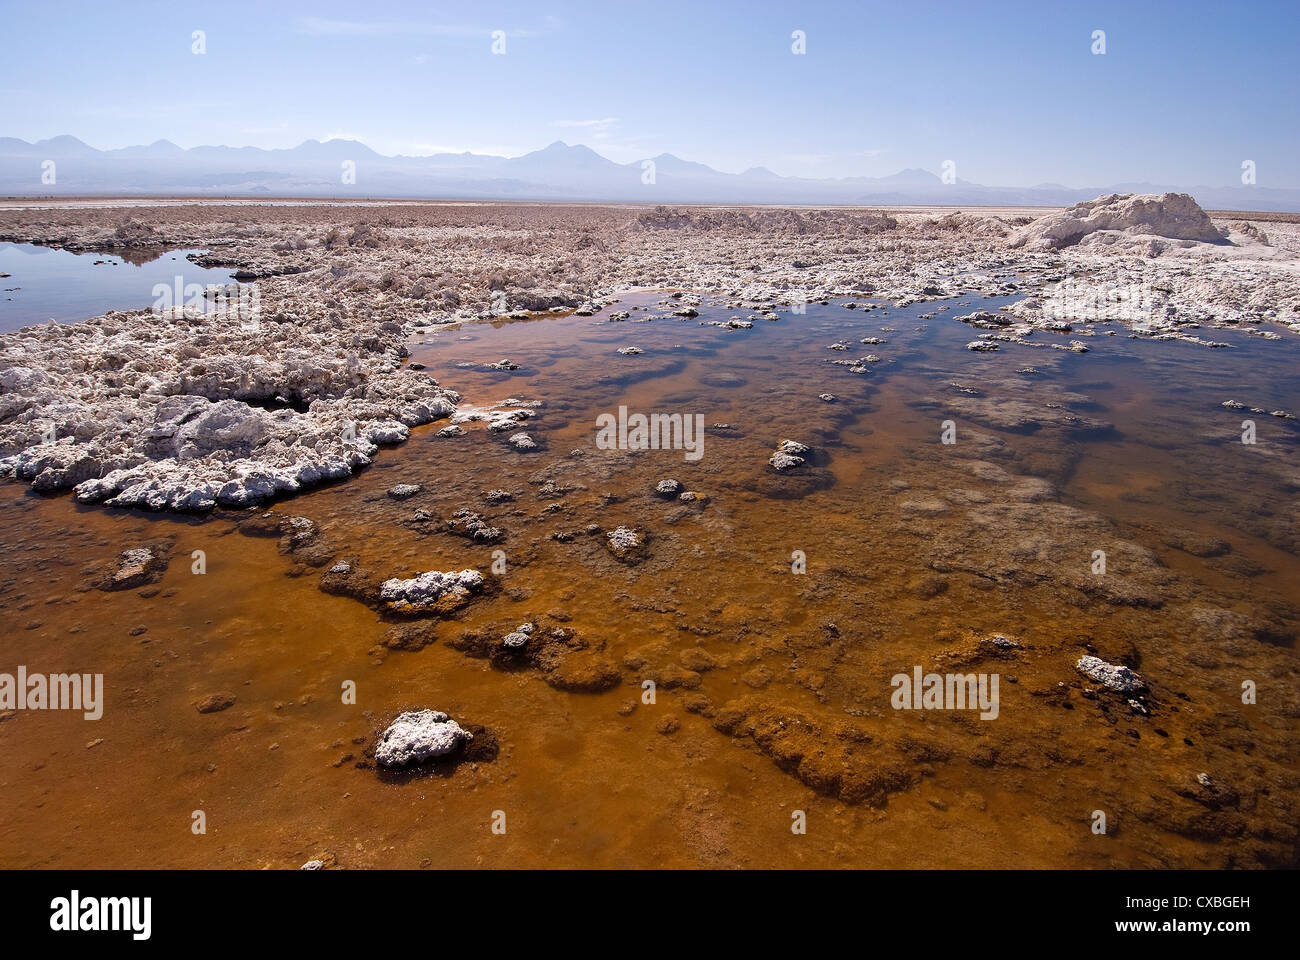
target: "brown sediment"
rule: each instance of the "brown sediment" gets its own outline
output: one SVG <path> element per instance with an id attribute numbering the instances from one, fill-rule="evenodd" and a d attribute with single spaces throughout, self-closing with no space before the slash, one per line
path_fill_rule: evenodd
<path id="1" fill-rule="evenodd" d="M 21 712 L 1 725 L 4 866 L 295 866 L 326 850 L 343 866 L 873 866 L 1294 866 L 1299 778 L 1294 636 L 1300 626 L 1294 425 L 1271 420 L 1258 447 L 1243 446 L 1228 397 L 1296 409 L 1294 346 L 1237 339 L 1242 361 L 1179 344 L 1096 338 L 1088 357 L 1008 346 L 995 355 L 968 354 L 964 325 L 886 304 L 868 315 L 833 304 L 732 331 L 698 325 L 750 312 L 703 300 L 699 319 L 674 319 L 654 295 L 623 299 L 658 319 L 636 326 L 595 316 L 465 325 L 412 344 L 412 359 L 478 407 L 514 398 L 543 401 L 526 428 L 543 449 L 523 454 L 478 422 L 451 438 L 430 423 L 350 480 L 249 512 L 218 512 L 201 522 L 96 508 L 0 485 L 0 612 L 7 626 L 3 669 L 104 672 L 108 704 L 91 732 L 79 714 Z M 382 779 L 364 764 L 375 738 L 399 712 L 427 705 L 491 731 L 497 751 L 433 775 Z M 891 677 L 914 669 L 1000 674 L 1000 716 L 892 708 Z M 706 455 L 596 448 L 596 417 L 619 409 L 704 415 Z M 382 580 L 463 567 L 483 570 L 491 587 L 455 610 L 401 619 L 373 601 Z M 156 584 L 110 593 L 84 588 L 128 548 L 173 537 L 169 565 Z M 1140 670 L 1149 685 L 1142 713 L 1074 668 L 1085 653 Z M 865 376 L 826 362 L 830 342 L 885 338 Z M 780 473 L 767 460 L 786 437 L 810 447 L 808 463 Z M 645 535 L 637 564 L 611 553 L 608 534 L 623 526 Z M 535 627 L 520 655 L 503 654 L 499 641 L 525 622 Z M 665 477 L 708 497 L 684 502 L 657 492 Z M 463 534 L 468 514 L 502 533 L 486 543 Z M 235 702 L 212 714 L 194 708 L 215 693 Z M 790 834 L 792 811 L 808 812 L 808 835 Z M 194 809 L 206 811 L 208 835 L 189 833 Z M 1092 834 L 1094 810 L 1107 812 L 1107 835 Z M 1246 679 L 1261 691 L 1256 705 L 1241 703 Z M 939 442 L 946 419 L 956 421 L 957 443 Z M 1093 551 L 1106 551 L 1108 573 L 1092 573 Z M 504 837 L 489 829 L 496 810 L 507 815 Z M 398 483 L 421 487 L 407 498 L 386 495 Z M 356 683 L 356 705 L 340 697 L 345 680 Z M 203 575 L 191 572 L 193 550 L 207 558 Z M 487 368 L 507 356 L 517 371 Z"/>

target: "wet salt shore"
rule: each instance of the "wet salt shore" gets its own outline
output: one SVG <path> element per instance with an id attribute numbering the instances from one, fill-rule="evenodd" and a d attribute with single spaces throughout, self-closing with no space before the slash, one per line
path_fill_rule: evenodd
<path id="1" fill-rule="evenodd" d="M 81 505 L 67 495 L 39 496 L 13 481 L 0 488 L 0 595 L 11 664 L 104 672 L 108 707 L 94 727 L 60 713 L 16 712 L 0 721 L 12 805 L 0 815 L 7 865 L 297 865 L 316 857 L 341 866 L 728 865 L 999 866 L 1276 866 L 1296 862 L 1294 636 L 1300 623 L 1297 425 L 1277 413 L 1300 412 L 1296 334 L 1276 323 L 1279 341 L 1257 336 L 1253 323 L 1213 332 L 1228 348 L 1138 336 L 1122 321 L 1022 331 L 986 354 L 965 349 L 971 338 L 1013 330 L 1023 281 L 994 270 L 971 289 L 906 305 L 865 292 L 795 311 L 772 298 L 671 290 L 623 295 L 600 311 L 415 328 L 391 376 L 432 378 L 456 392 L 460 435 L 442 435 L 452 417 L 411 425 L 405 444 L 379 448 L 353 477 L 251 510 L 216 509 L 203 520 Z M 402 712 L 442 710 L 480 747 L 433 772 L 381 776 L 374 751 Z M 891 678 L 921 671 L 1000 676 L 997 720 L 957 710 L 894 709 Z M 598 447 L 599 418 L 620 410 L 704 417 L 703 454 Z M 385 605 L 384 584 L 477 569 L 484 584 L 415 619 Z M 126 589 L 104 589 L 128 551 L 151 542 L 172 561 Z M 187 831 L 191 810 L 205 808 L 215 830 L 200 840 Z M 1122 691 L 1101 682 L 1128 667 L 1143 687 Z M 808 835 L 790 834 L 791 810 L 809 813 Z M 1094 810 L 1107 812 L 1108 834 L 1090 831 Z M 504 837 L 489 831 L 496 810 L 510 823 Z M 1254 419 L 1257 443 L 1241 443 L 1244 419 Z M 1242 703 L 1244 681 L 1259 688 L 1258 703 Z M 340 702 L 344 682 L 356 683 L 356 704 Z M 956 319 L 985 313 L 992 330 Z"/>

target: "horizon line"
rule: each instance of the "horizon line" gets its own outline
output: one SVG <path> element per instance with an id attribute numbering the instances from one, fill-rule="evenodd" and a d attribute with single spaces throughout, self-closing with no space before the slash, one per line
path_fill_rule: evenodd
<path id="1" fill-rule="evenodd" d="M 98 153 L 109 153 L 167 145 L 185 153 L 200 149 L 253 150 L 269 153 L 289 153 L 309 145 L 354 144 L 384 159 L 430 159 L 440 157 L 471 157 L 509 161 L 516 160 L 559 146 L 569 149 L 583 149 L 616 166 L 630 167 L 649 160 L 669 159 L 699 165 L 720 176 L 739 177 L 759 170 L 779 179 L 811 183 L 845 183 L 857 180 L 876 181 L 888 180 L 905 173 L 923 173 L 940 181 L 940 175 L 923 167 L 903 167 L 890 174 L 875 176 L 861 174 L 838 177 L 811 177 L 776 173 L 765 163 L 754 163 L 737 173 L 720 170 L 702 161 L 690 160 L 666 150 L 654 155 L 628 161 L 613 160 L 588 143 L 572 143 L 558 138 L 542 146 L 514 155 L 507 154 L 444 150 L 427 153 L 404 153 L 384 154 L 359 139 L 344 137 L 330 137 L 324 140 L 309 137 L 290 147 L 265 147 L 252 144 L 236 145 L 217 143 L 204 143 L 185 148 L 165 136 L 148 143 L 135 143 L 120 147 L 97 147 L 73 134 L 64 133 L 36 140 L 27 140 L 21 137 L 0 136 L 0 140 L 14 140 L 31 147 L 57 140 L 69 140 Z M 956 185 L 993 189 L 1099 191 L 1103 194 L 1111 187 L 1130 185 L 1172 188 L 1185 192 L 1200 189 L 1234 189 L 1242 184 L 1162 184 L 1156 180 L 1146 179 L 1077 186 L 1044 179 L 1032 184 L 990 184 L 958 178 Z M 1287 186 L 1271 187 L 1255 186 L 1258 191 L 1300 192 L 1300 187 Z"/>

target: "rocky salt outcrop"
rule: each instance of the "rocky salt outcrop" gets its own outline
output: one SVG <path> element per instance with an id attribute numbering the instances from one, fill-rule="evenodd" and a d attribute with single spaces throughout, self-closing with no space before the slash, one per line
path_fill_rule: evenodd
<path id="1" fill-rule="evenodd" d="M 500 646 L 505 652 L 517 652 L 523 650 L 527 645 L 535 629 L 535 625 L 531 622 L 522 623 L 513 631 L 505 635 L 501 640 Z"/>
<path id="2" fill-rule="evenodd" d="M 1217 243 L 1225 236 L 1189 194 L 1166 193 L 1158 195 L 1113 194 L 1077 204 L 1063 211 L 1040 218 L 1020 230 L 1008 244 L 1013 247 L 1023 247 L 1029 251 L 1048 251 L 1076 245 L 1091 235 L 1104 231 L 1136 235 L 1147 235 L 1181 240 Z"/>
<path id="3" fill-rule="evenodd" d="M 486 408 L 470 407 L 460 409 L 451 418 L 452 427 L 457 427 L 461 424 L 475 422 L 486 423 L 489 430 L 495 433 L 505 432 L 536 416 L 536 407 L 540 405 L 540 400 L 527 404 L 511 398 L 506 401 Z"/>
<path id="4" fill-rule="evenodd" d="M 448 612 L 465 604 L 484 584 L 484 577 L 478 570 L 465 569 L 457 572 L 428 571 L 409 579 L 392 578 L 386 581 L 380 586 L 380 600 L 395 612 L 410 614 L 429 612 Z"/>
<path id="5" fill-rule="evenodd" d="M 261 322 L 250 328 L 237 317 L 210 316 L 192 308 L 112 314 L 75 324 L 32 326 L 0 337 L 6 368 L 0 371 L 0 471 L 45 492 L 73 488 L 80 502 L 169 511 L 205 511 L 217 506 L 240 508 L 350 475 L 370 462 L 380 445 L 405 441 L 411 427 L 451 416 L 460 397 L 431 378 L 399 367 L 403 336 L 400 324 L 361 322 L 349 329 L 332 323 Z"/>
<path id="6" fill-rule="evenodd" d="M 807 456 L 811 451 L 810 447 L 797 441 L 787 439 L 783 439 L 769 459 L 769 464 L 779 472 L 784 472 L 804 464 Z"/>
<path id="7" fill-rule="evenodd" d="M 644 547 L 644 538 L 637 530 L 624 526 L 619 526 L 608 533 L 606 543 L 608 548 L 617 559 L 627 562 L 634 562 L 642 558 Z"/>
<path id="8" fill-rule="evenodd" d="M 1127 666 L 1111 664 L 1094 656 L 1084 656 L 1077 661 L 1076 667 L 1080 672 L 1112 691 L 1128 694 L 1146 690 L 1146 683 L 1142 677 Z"/>
<path id="9" fill-rule="evenodd" d="M 670 499 L 678 495 L 682 488 L 680 481 L 670 478 L 659 481 L 656 485 L 655 491 L 657 495 Z"/>
<path id="10" fill-rule="evenodd" d="M 473 735 L 442 711 L 426 710 L 402 712 L 380 736 L 375 749 L 375 760 L 381 767 L 398 768 L 448 756 L 473 739 Z"/>
<path id="11" fill-rule="evenodd" d="M 449 531 L 477 542 L 495 542 L 503 536 L 503 532 L 498 528 L 491 526 L 481 515 L 466 508 L 462 508 L 456 511 L 447 521 L 447 526 Z"/>
<path id="12" fill-rule="evenodd" d="M 1011 325 L 1014 321 L 1013 317 L 987 311 L 977 311 L 967 315 L 953 317 L 954 320 L 982 329 L 997 329 Z"/>

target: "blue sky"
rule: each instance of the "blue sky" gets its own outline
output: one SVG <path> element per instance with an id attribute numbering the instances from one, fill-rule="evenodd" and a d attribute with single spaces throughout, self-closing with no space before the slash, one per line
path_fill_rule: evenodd
<path id="1" fill-rule="evenodd" d="M 936 172 L 951 158 L 961 179 L 993 185 L 1056 183 L 1082 187 L 1141 180 L 1181 186 L 1238 184 L 1242 160 L 1255 160 L 1259 186 L 1300 188 L 1300 83 L 1296 76 L 1300 3 L 1152 2 L 762 2 L 448 3 L 352 2 L 270 3 L 31 3 L 0 0 L 5 68 L 0 83 L 0 134 L 34 140 L 68 132 L 98 147 L 117 147 L 165 138 L 187 147 L 205 143 L 286 147 L 310 138 L 351 137 L 383 153 L 421 154 L 462 149 L 515 156 L 562 138 L 623 162 L 667 152 L 733 173 L 760 164 L 786 176 L 879 176 L 916 166 Z M 492 30 L 506 31 L 506 55 L 491 54 Z M 192 54 L 192 31 L 205 30 L 207 54 Z M 807 54 L 793 55 L 791 33 L 805 31 Z M 1093 30 L 1106 32 L 1106 54 L 1091 53 Z"/>

